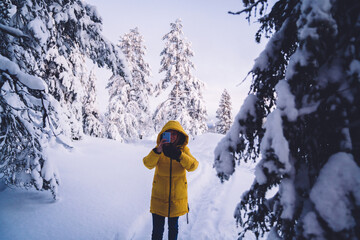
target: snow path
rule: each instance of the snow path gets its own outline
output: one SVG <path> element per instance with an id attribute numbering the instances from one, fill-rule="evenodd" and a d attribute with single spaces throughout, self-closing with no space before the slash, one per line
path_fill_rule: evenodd
<path id="1" fill-rule="evenodd" d="M 75 149 L 69 153 L 60 147 L 53 148 L 49 154 L 57 163 L 62 181 L 60 189 L 60 200 L 54 203 L 50 193 L 31 190 L 10 189 L 0 192 L 0 233 L 1 239 L 8 240 L 32 239 L 36 240 L 107 239 L 111 240 L 134 239 L 150 239 L 152 227 L 152 221 L 149 209 L 151 190 L 151 186 L 154 170 L 149 170 L 142 164 L 142 158 L 154 147 L 154 141 L 146 140 L 137 143 L 125 144 L 103 139 L 87 138 L 83 141 L 74 143 Z M 245 168 L 238 168 L 234 176 L 227 182 L 221 184 L 212 166 L 213 162 L 213 150 L 222 136 L 209 133 L 190 141 L 189 147 L 192 153 L 199 161 L 199 167 L 196 172 L 187 173 L 190 211 L 189 216 L 189 224 L 186 223 L 186 215 L 179 218 L 179 239 L 195 240 L 217 239 L 221 240 L 236 239 L 238 230 L 235 225 L 233 213 L 242 192 L 248 189 L 253 180 L 253 174 Z M 163 238 L 167 240 L 167 225 Z"/>
<path id="2" fill-rule="evenodd" d="M 218 142 L 224 136 L 216 134 L 207 134 L 203 136 L 199 136 L 189 144 L 190 151 L 197 159 L 200 163 L 198 169 L 194 172 L 187 173 L 190 211 L 189 216 L 189 225 L 186 221 L 186 215 L 179 218 L 179 239 L 198 239 L 202 240 L 211 239 L 236 239 L 238 231 L 235 224 L 235 220 L 232 216 L 236 205 L 240 199 L 240 193 L 249 188 L 253 180 L 253 173 L 246 168 L 238 168 L 238 170 L 230 180 L 222 184 L 220 182 L 213 167 L 213 152 Z M 151 234 L 151 223 L 152 219 L 150 214 L 142 214 L 132 226 L 137 226 L 138 232 L 132 231 L 130 239 L 144 239 Z M 165 225 L 164 239 L 167 239 L 167 225 Z M 246 239 L 255 239 L 251 235 Z"/>

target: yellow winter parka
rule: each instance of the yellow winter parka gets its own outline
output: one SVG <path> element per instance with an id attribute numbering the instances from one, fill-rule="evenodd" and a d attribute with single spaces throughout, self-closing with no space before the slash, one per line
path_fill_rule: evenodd
<path id="1" fill-rule="evenodd" d="M 183 134 L 185 138 L 184 142 L 180 145 L 181 152 L 180 161 L 172 160 L 163 153 L 160 154 L 156 153 L 152 150 L 142 161 L 147 168 L 152 169 L 155 167 L 155 171 L 153 181 L 151 200 L 150 212 L 165 217 L 177 217 L 186 214 L 188 211 L 188 207 L 187 186 L 186 171 L 194 171 L 198 166 L 198 161 L 192 156 L 188 147 L 187 146 L 189 138 L 179 122 L 175 121 L 169 121 L 162 129 L 157 138 L 157 147 L 161 140 L 162 133 L 168 130 L 175 130 Z"/>

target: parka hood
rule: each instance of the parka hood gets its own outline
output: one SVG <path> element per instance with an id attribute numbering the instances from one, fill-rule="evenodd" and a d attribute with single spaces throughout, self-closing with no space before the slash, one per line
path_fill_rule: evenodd
<path id="1" fill-rule="evenodd" d="M 174 130 L 179 132 L 184 135 L 185 139 L 183 144 L 182 145 L 182 146 L 186 146 L 188 144 L 189 138 L 188 134 L 185 131 L 179 122 L 174 120 L 169 120 L 164 126 L 159 134 L 158 133 L 157 140 L 157 144 L 161 143 L 160 142 L 161 136 L 165 131 L 170 130 Z"/>

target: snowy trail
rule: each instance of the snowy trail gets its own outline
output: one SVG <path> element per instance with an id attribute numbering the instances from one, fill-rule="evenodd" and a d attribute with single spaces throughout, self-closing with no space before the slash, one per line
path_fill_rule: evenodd
<path id="1" fill-rule="evenodd" d="M 236 228 L 235 221 L 233 217 L 233 213 L 236 205 L 240 199 L 240 193 L 247 188 L 252 181 L 253 175 L 244 169 L 240 168 L 238 170 L 230 180 L 221 184 L 219 178 L 217 178 L 216 173 L 213 167 L 213 151 L 218 141 L 222 136 L 216 135 L 212 136 L 207 135 L 203 140 L 204 136 L 198 137 L 201 139 L 195 141 L 191 146 L 202 167 L 197 170 L 197 176 L 190 175 L 189 180 L 189 201 L 192 207 L 190 207 L 190 223 L 188 226 L 184 217 L 181 222 L 180 227 L 182 228 L 179 235 L 180 239 L 236 239 L 238 231 Z M 210 137 L 219 138 L 207 141 Z M 207 144 L 210 142 L 215 144 Z"/>
<path id="2" fill-rule="evenodd" d="M 213 167 L 213 151 L 217 142 L 223 136 L 207 134 L 209 135 L 197 137 L 194 141 L 190 141 L 189 147 L 192 153 L 200 163 L 198 169 L 194 172 L 187 173 L 190 211 L 189 216 L 189 225 L 186 221 L 186 215 L 180 217 L 179 222 L 179 239 L 196 240 L 219 240 L 236 239 L 238 231 L 233 216 L 234 209 L 240 198 L 240 193 L 248 188 L 251 183 L 254 175 L 246 169 L 239 168 L 231 179 L 221 184 Z M 128 239 L 145 239 L 151 232 L 151 215 L 147 213 L 140 215 L 132 225 L 133 226 L 128 235 Z M 167 239 L 167 225 L 165 225 L 164 239 Z M 250 236 L 246 239 L 255 239 Z"/>
<path id="3" fill-rule="evenodd" d="M 51 198 L 51 194 L 47 192 L 29 191 L 17 188 L 0 191 L 0 235 L 2 240 L 65 240 L 124 240 L 142 240 L 151 238 L 152 220 L 149 212 L 152 181 L 154 170 L 149 170 L 142 164 L 142 158 L 149 153 L 154 145 L 154 140 L 144 140 L 140 142 L 126 144 L 104 139 L 87 138 L 82 141 L 74 143 L 75 147 L 73 151 L 67 152 L 61 147 L 56 147 L 49 153 L 58 166 L 62 181 L 60 189 L 60 200 L 54 203 Z M 253 180 L 253 174 L 245 168 L 239 168 L 230 180 L 221 184 L 213 167 L 213 150 L 222 136 L 209 133 L 190 141 L 189 148 L 200 164 L 197 170 L 187 174 L 190 210 L 189 217 L 190 224 L 186 224 L 186 215 L 179 218 L 179 239 L 194 240 L 219 240 L 236 239 L 238 230 L 235 225 L 233 213 L 242 192 L 248 189 Z M 164 239 L 168 239 L 165 231 Z"/>

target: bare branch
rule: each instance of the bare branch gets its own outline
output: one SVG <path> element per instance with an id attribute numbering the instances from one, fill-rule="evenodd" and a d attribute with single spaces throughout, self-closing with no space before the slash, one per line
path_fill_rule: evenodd
<path id="1" fill-rule="evenodd" d="M 264 5 L 264 2 L 266 2 L 266 0 L 258 0 L 258 1 L 252 4 L 240 11 L 236 12 L 229 11 L 228 14 L 236 15 L 240 15 L 240 14 L 245 12 L 247 13 L 251 12 L 254 7 L 258 7 L 256 6 L 260 4 L 260 3 Z"/>

